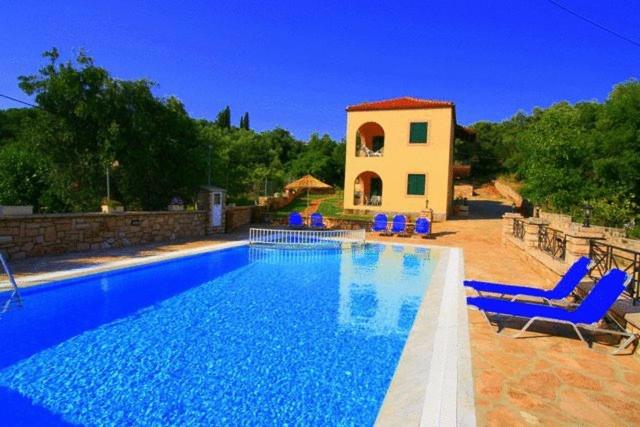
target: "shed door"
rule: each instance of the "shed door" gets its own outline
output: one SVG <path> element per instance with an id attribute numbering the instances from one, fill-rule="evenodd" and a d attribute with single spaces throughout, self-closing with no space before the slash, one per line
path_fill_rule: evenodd
<path id="1" fill-rule="evenodd" d="M 222 226 L 222 214 L 223 208 L 222 193 L 218 192 L 213 193 L 211 214 L 212 216 L 211 220 L 213 227 L 218 227 Z"/>

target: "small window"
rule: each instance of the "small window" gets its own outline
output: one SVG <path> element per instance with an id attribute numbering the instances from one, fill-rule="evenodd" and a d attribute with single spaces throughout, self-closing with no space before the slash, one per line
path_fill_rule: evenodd
<path id="1" fill-rule="evenodd" d="M 426 178 L 424 174 L 408 174 L 408 180 L 407 195 L 425 195 L 425 190 Z"/>
<path id="2" fill-rule="evenodd" d="M 427 143 L 428 135 L 428 124 L 425 122 L 415 122 L 410 124 L 410 143 Z"/>

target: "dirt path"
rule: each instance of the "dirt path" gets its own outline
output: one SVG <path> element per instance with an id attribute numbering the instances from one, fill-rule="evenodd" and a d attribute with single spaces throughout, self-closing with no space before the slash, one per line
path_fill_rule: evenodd
<path id="1" fill-rule="evenodd" d="M 303 217 L 307 217 L 316 212 L 322 202 L 323 201 L 331 197 L 332 196 L 329 196 L 325 197 L 312 200 L 309 202 L 309 206 L 305 208 L 302 212 Z"/>

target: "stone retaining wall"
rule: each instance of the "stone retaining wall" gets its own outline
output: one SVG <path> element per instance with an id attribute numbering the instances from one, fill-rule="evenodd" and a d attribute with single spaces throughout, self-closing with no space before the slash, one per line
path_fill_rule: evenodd
<path id="1" fill-rule="evenodd" d="M 524 200 L 521 195 L 510 186 L 506 183 L 499 180 L 494 181 L 494 186 L 499 193 L 505 198 L 512 201 L 518 207 L 522 206 Z"/>
<path id="2" fill-rule="evenodd" d="M 346 230 L 369 229 L 371 226 L 371 221 L 361 220 L 353 220 L 325 217 L 324 222 L 328 229 L 339 229 Z M 288 226 L 288 216 L 277 216 L 273 215 L 266 218 L 266 222 L 273 226 L 284 227 Z M 304 216 L 305 223 L 308 224 L 308 218 Z"/>
<path id="3" fill-rule="evenodd" d="M 48 214 L 12 217 L 0 217 L 0 250 L 12 259 L 115 247 L 122 247 L 140 244 L 204 236 L 208 220 L 206 211 L 163 211 L 159 212 L 131 212 L 112 214 L 89 213 L 71 214 Z"/>
<path id="4" fill-rule="evenodd" d="M 454 199 L 461 198 L 466 198 L 468 199 L 474 196 L 474 190 L 472 185 L 466 184 L 458 184 L 454 185 Z"/>
<path id="5" fill-rule="evenodd" d="M 530 261 L 546 269 L 557 280 L 562 277 L 575 260 L 582 256 L 589 256 L 591 240 L 604 241 L 610 244 L 617 243 L 621 239 L 611 240 L 603 227 L 590 227 L 586 228 L 574 223 L 562 228 L 566 245 L 565 255 L 563 259 L 555 258 L 540 250 L 538 243 L 539 230 L 541 226 L 554 227 L 546 218 L 524 218 L 518 213 L 508 213 L 503 216 L 502 239 L 503 243 L 512 245 L 522 251 Z M 631 332 L 636 333 L 640 332 L 640 310 L 631 304 L 631 300 L 623 296 L 613 307 L 611 314 Z M 522 238 L 515 237 L 513 233 L 515 221 L 522 221 L 524 232 Z M 584 296 L 590 288 L 592 281 L 586 279 L 580 286 L 577 293 Z M 634 248 L 627 243 L 621 247 Z M 635 353 L 640 356 L 640 352 Z"/>
<path id="6" fill-rule="evenodd" d="M 238 229 L 255 221 L 256 217 L 258 213 L 261 209 L 256 206 L 243 206 L 239 207 L 227 207 L 225 215 L 226 217 L 226 232 L 229 232 Z"/>
<path id="7" fill-rule="evenodd" d="M 289 192 L 278 197 L 266 196 L 262 196 L 258 198 L 258 205 L 268 210 L 276 211 L 285 207 L 290 204 L 296 199 L 302 195 L 307 193 L 303 191 L 297 192 Z"/>

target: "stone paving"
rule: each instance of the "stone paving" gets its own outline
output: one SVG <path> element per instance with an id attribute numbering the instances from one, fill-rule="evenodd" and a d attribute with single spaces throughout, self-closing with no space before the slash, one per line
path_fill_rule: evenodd
<path id="1" fill-rule="evenodd" d="M 596 344 L 591 351 L 566 329 L 552 330 L 543 327 L 517 340 L 497 335 L 479 312 L 470 309 L 470 330 L 478 425 L 553 425 L 640 426 L 640 357 L 627 355 L 615 356 L 606 353 L 612 347 Z M 432 239 L 412 238 L 390 238 L 371 235 L 367 238 L 463 247 L 465 254 L 465 273 L 468 278 L 528 284 L 547 288 L 553 284 L 553 278 L 545 276 L 545 271 L 531 264 L 521 253 L 501 243 L 501 223 L 498 217 L 508 208 L 507 204 L 486 194 L 482 198 L 470 201 L 471 218 L 434 224 L 434 235 Z M 13 266 L 19 277 L 40 272 L 48 272 L 80 266 L 95 265 L 129 257 L 139 257 L 213 244 L 211 240 L 149 245 L 144 247 L 17 261 Z M 246 238 L 246 231 L 221 237 L 216 241 L 221 242 Z M 513 329 L 507 328 L 506 333 L 513 333 Z"/>
<path id="2" fill-rule="evenodd" d="M 469 318 L 477 417 L 478 424 L 491 426 L 548 425 L 640 426 L 640 357 L 636 355 L 610 356 L 611 347 L 597 344 L 590 350 L 564 327 L 551 329 L 543 326 L 519 339 L 498 335 L 479 312 L 469 309 Z M 434 224 L 434 239 L 427 239 L 428 244 L 463 247 L 465 255 L 465 274 L 467 278 L 525 284 L 542 287 L 552 286 L 556 280 L 539 267 L 532 265 L 522 253 L 501 243 L 501 213 L 510 208 L 498 199 L 481 199 L 470 201 L 471 218 Z M 399 240 L 415 242 L 420 239 L 413 237 Z M 516 329 L 507 328 L 504 332 L 512 334 Z M 519 323 L 510 326 L 523 326 Z"/>

